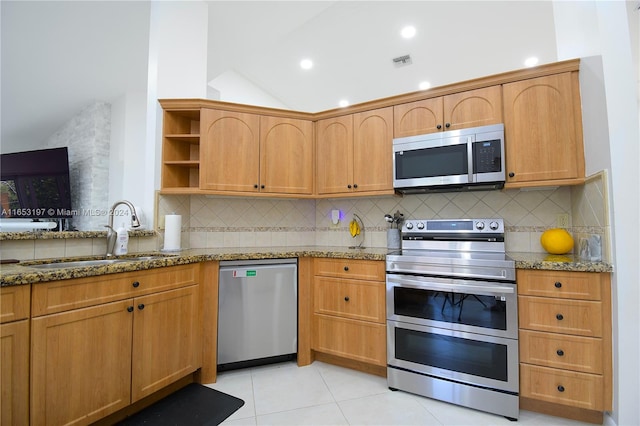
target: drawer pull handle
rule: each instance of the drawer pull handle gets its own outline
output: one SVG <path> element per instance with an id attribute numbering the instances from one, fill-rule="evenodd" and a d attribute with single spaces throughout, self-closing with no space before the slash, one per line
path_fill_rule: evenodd
<path id="1" fill-rule="evenodd" d="M 344 266 L 344 271 L 349 271 L 349 267 L 348 266 Z"/>
<path id="2" fill-rule="evenodd" d="M 135 288 L 139 287 L 140 283 L 138 281 L 134 281 L 132 284 L 133 287 Z"/>
<path id="3" fill-rule="evenodd" d="M 556 317 L 557 320 L 563 320 L 563 318 L 564 318 L 562 314 L 557 314 Z"/>
<path id="4" fill-rule="evenodd" d="M 347 303 L 350 299 L 349 296 L 345 296 L 344 299 Z"/>
<path id="5" fill-rule="evenodd" d="M 129 306 L 128 308 L 127 306 L 127 312 L 133 312 L 134 309 L 133 306 Z"/>
<path id="6" fill-rule="evenodd" d="M 564 351 L 560 349 L 558 349 L 556 353 L 557 353 L 558 356 L 564 356 Z"/>
<path id="7" fill-rule="evenodd" d="M 138 309 L 140 310 L 144 309 L 145 305 L 141 303 L 138 305 Z"/>
<path id="8" fill-rule="evenodd" d="M 564 392 L 565 390 L 564 386 L 560 385 L 557 388 L 558 391 L 560 392 Z"/>
<path id="9" fill-rule="evenodd" d="M 558 281 L 556 281 L 554 285 L 556 288 L 560 288 L 562 287 L 562 283 Z"/>

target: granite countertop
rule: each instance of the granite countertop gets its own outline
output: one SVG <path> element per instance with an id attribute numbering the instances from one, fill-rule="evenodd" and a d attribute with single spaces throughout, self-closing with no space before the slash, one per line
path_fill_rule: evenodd
<path id="1" fill-rule="evenodd" d="M 104 265 L 85 266 L 62 268 L 33 268 L 28 265 L 60 262 L 62 259 L 42 259 L 2 265 L 0 269 L 0 286 L 20 285 L 75 278 L 79 278 L 116 273 L 129 272 L 208 261 L 273 259 L 280 258 L 315 257 L 372 260 L 384 260 L 389 250 L 384 248 L 349 249 L 345 247 L 303 246 L 299 247 L 231 248 L 207 249 L 187 249 L 174 254 L 157 252 L 151 253 L 138 253 L 120 258 L 127 259 L 131 256 L 159 256 L 150 260 L 133 260 Z M 594 272 L 611 272 L 613 269 L 611 265 L 604 262 L 583 262 L 571 255 L 551 256 L 544 253 L 507 253 L 515 262 L 516 269 L 531 269 Z M 63 261 L 87 260 L 96 258 L 85 257 L 83 258 L 67 258 Z"/>

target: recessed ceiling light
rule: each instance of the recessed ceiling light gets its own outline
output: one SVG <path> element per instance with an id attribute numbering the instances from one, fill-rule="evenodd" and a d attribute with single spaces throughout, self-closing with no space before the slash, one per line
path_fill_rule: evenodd
<path id="1" fill-rule="evenodd" d="M 309 59 L 303 59 L 302 61 L 301 59 L 300 66 L 301 68 L 307 70 L 312 68 L 313 66 L 313 62 Z"/>
<path id="2" fill-rule="evenodd" d="M 345 99 L 341 99 L 343 100 L 340 100 L 338 104 L 339 104 L 340 107 L 345 107 L 349 105 L 349 101 Z"/>
<path id="3" fill-rule="evenodd" d="M 537 57 L 530 57 L 526 59 L 524 63 L 526 67 L 532 67 L 538 64 L 539 60 Z"/>
<path id="4" fill-rule="evenodd" d="M 405 26 L 401 31 L 401 36 L 404 38 L 409 39 L 414 37 L 416 33 L 416 28 L 412 26 Z"/>
<path id="5" fill-rule="evenodd" d="M 419 89 L 421 90 L 425 90 L 430 88 L 431 87 L 431 83 L 427 81 L 424 81 L 419 83 Z"/>

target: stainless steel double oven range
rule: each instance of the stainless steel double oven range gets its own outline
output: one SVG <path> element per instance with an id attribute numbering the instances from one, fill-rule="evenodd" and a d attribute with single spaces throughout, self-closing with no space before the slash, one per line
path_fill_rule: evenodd
<path id="1" fill-rule="evenodd" d="M 514 261 L 505 254 L 503 219 L 465 219 L 461 220 L 408 220 L 403 224 L 401 250 L 387 255 L 386 276 L 388 387 L 397 389 L 517 419 L 519 411 L 518 392 L 519 388 L 517 298 Z"/>

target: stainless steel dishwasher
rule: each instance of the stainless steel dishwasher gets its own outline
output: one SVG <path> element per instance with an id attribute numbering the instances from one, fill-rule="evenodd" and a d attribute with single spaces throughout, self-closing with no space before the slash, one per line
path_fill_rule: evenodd
<path id="1" fill-rule="evenodd" d="M 217 358 L 218 370 L 225 370 L 282 361 L 295 358 L 297 351 L 297 259 L 273 259 L 271 260 L 225 261 L 220 262 L 219 279 L 218 327 L 218 339 Z"/>

